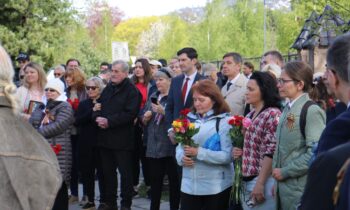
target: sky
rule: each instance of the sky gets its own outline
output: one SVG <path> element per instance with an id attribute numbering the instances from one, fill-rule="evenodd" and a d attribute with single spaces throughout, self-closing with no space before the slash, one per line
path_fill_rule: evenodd
<path id="1" fill-rule="evenodd" d="M 195 7 L 204 6 L 208 0 L 107 0 L 108 4 L 112 6 L 116 6 L 120 8 L 125 14 L 125 18 L 136 17 L 151 16 L 156 15 L 154 16 L 164 15 L 177 9 L 188 7 Z M 70 0 L 73 2 L 73 6 L 79 9 L 83 9 L 86 5 L 87 0 Z"/>

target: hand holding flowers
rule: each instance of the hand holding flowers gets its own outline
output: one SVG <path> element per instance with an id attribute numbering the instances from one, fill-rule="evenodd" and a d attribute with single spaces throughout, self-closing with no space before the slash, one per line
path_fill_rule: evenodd
<path id="1" fill-rule="evenodd" d="M 185 109 L 180 112 L 180 118 L 173 121 L 172 126 L 174 134 L 174 139 L 176 143 L 180 143 L 184 146 L 186 145 L 188 146 L 195 147 L 197 146 L 192 139 L 192 138 L 199 130 L 199 128 L 195 128 L 195 127 L 194 123 L 192 123 L 187 119 L 187 115 L 190 111 L 189 109 Z"/>

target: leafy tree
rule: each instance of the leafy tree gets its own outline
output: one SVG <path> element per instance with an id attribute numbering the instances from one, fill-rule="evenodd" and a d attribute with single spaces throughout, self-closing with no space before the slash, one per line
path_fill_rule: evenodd
<path id="1" fill-rule="evenodd" d="M 121 22 L 115 29 L 112 36 L 112 40 L 115 41 L 123 41 L 128 42 L 129 49 L 130 55 L 135 55 L 137 54 L 136 49 L 136 47 L 140 39 L 142 32 L 147 30 L 151 27 L 152 23 L 154 23 L 160 20 L 160 17 L 151 16 L 153 17 L 133 18 L 129 19 Z"/>
<path id="2" fill-rule="evenodd" d="M 61 37 L 67 30 L 66 26 L 72 21 L 72 16 L 75 12 L 70 9 L 70 3 L 66 0 L 2 0 L 0 10 L 0 40 L 2 44 L 12 56 L 16 56 L 21 51 L 25 51 L 32 55 L 32 59 L 43 64 L 47 67 L 52 65 L 54 55 L 53 52 L 56 47 L 60 45 L 63 41 Z"/>

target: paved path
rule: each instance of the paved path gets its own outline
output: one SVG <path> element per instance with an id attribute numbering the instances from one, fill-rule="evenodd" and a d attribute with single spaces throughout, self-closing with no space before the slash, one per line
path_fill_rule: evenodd
<path id="1" fill-rule="evenodd" d="M 137 196 L 133 198 L 131 210 L 148 210 L 150 207 L 150 200 L 145 198 L 142 198 Z M 169 202 L 163 201 L 161 203 L 160 210 L 168 210 L 169 208 Z M 69 210 L 81 210 L 81 205 L 80 207 L 78 203 L 77 204 L 73 204 L 69 206 Z M 97 181 L 95 184 L 95 193 L 98 197 L 99 194 L 98 189 Z M 81 197 L 82 193 L 82 186 L 83 185 L 79 184 L 79 194 Z M 118 204 L 120 202 L 119 198 L 118 200 Z M 96 209 L 98 206 L 97 204 Z M 98 202 L 95 203 L 98 204 Z M 119 191 L 118 194 L 120 193 Z"/>

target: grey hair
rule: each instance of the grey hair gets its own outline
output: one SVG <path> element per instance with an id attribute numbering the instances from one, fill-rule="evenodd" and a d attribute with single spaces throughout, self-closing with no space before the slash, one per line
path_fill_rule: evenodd
<path id="1" fill-rule="evenodd" d="M 90 81 L 94 82 L 94 83 L 99 89 L 100 93 L 100 95 L 105 87 L 105 85 L 102 79 L 98 77 L 95 76 L 90 78 L 86 81 L 87 82 L 84 84 L 88 84 L 86 83 Z"/>
<path id="2" fill-rule="evenodd" d="M 61 65 L 58 65 L 54 67 L 54 70 L 59 69 L 64 72 L 65 72 L 65 68 Z"/>
<path id="3" fill-rule="evenodd" d="M 162 69 L 161 71 L 159 70 L 154 73 L 153 77 L 156 78 L 160 78 L 158 77 L 164 78 L 168 80 L 171 80 L 174 75 L 172 71 L 169 69 L 171 68 L 165 67 L 160 68 Z M 168 72 L 171 77 L 170 77 L 164 72 L 162 71 L 164 71 Z"/>
<path id="4" fill-rule="evenodd" d="M 113 62 L 112 65 L 113 66 L 120 64 L 121 64 L 122 68 L 123 73 L 124 72 L 127 72 L 128 74 L 129 70 L 129 66 L 128 63 L 123 60 L 117 60 Z"/>
<path id="5" fill-rule="evenodd" d="M 346 83 L 350 83 L 350 33 L 349 33 L 342 35 L 335 39 L 335 40 L 328 50 L 327 57 L 327 67 L 335 71 L 340 79 L 346 82 Z"/>
<path id="6" fill-rule="evenodd" d="M 18 101 L 15 96 L 16 91 L 16 87 L 13 82 L 14 72 L 14 71 L 11 60 L 9 56 L 3 47 L 0 44 L 0 93 L 4 94 L 4 95 L 9 101 L 11 105 L 13 111 L 16 115 L 18 112 Z"/>
<path id="7" fill-rule="evenodd" d="M 216 72 L 218 71 L 215 65 L 211 63 L 206 63 L 208 64 L 204 64 L 202 69 L 203 75 L 208 76 L 209 76 L 211 72 Z"/>

